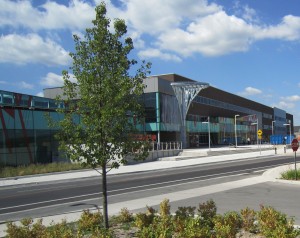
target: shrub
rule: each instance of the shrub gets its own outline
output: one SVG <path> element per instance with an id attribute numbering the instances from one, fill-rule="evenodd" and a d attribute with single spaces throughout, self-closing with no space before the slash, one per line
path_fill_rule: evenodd
<path id="1" fill-rule="evenodd" d="M 224 216 L 220 215 L 216 215 L 213 220 L 214 224 L 214 228 L 216 235 L 217 238 L 225 238 L 223 237 L 231 238 L 235 238 L 236 235 L 238 231 L 241 227 L 242 221 L 241 216 L 236 212 L 232 211 L 224 214 Z"/>
<path id="2" fill-rule="evenodd" d="M 293 224 L 294 226 L 294 222 L 293 219 L 288 220 L 285 214 L 283 214 L 275 210 L 274 208 L 270 207 L 261 206 L 261 210 L 257 213 L 258 223 L 259 229 L 261 233 L 267 237 L 277 237 L 292 238 L 297 237 L 298 234 L 299 236 L 299 231 L 294 229 Z"/>
<path id="3" fill-rule="evenodd" d="M 297 175 L 297 179 L 299 180 L 300 176 L 300 170 L 296 170 L 296 172 L 296 174 L 294 169 L 293 169 L 286 171 L 282 173 L 281 174 L 281 178 L 287 180 L 295 180 L 295 175 Z"/>
<path id="4" fill-rule="evenodd" d="M 246 231 L 252 232 L 256 232 L 257 230 L 257 225 L 255 224 L 256 216 L 256 212 L 254 210 L 247 207 L 243 209 L 242 209 L 240 213 L 241 214 L 242 222 L 242 228 Z"/>
<path id="5" fill-rule="evenodd" d="M 170 208 L 169 199 L 164 199 L 160 204 L 160 213 L 161 217 L 165 217 L 164 218 L 169 216 L 170 214 Z"/>
<path id="6" fill-rule="evenodd" d="M 42 224 L 42 219 L 37 220 L 37 222 L 33 224 L 33 220 L 30 218 L 26 218 L 21 220 L 21 225 L 19 226 L 14 223 L 10 222 L 7 225 L 7 231 L 6 229 L 7 234 L 6 238 L 29 238 L 27 237 L 34 238 L 39 238 L 45 236 L 46 231 L 46 227 Z"/>
<path id="7" fill-rule="evenodd" d="M 200 202 L 198 210 L 198 215 L 202 218 L 202 222 L 204 226 L 208 226 L 211 228 L 213 228 L 214 224 L 213 222 L 213 218 L 216 216 L 217 212 L 217 208 L 215 202 L 211 199 L 201 204 Z"/>
<path id="8" fill-rule="evenodd" d="M 113 232 L 104 228 L 100 227 L 96 227 L 92 232 L 93 233 L 89 236 L 87 237 L 92 238 L 114 238 Z"/>
<path id="9" fill-rule="evenodd" d="M 120 212 L 118 217 L 117 218 L 118 221 L 122 223 L 128 223 L 133 221 L 133 217 L 132 212 L 131 214 L 127 208 L 122 208 Z"/>
<path id="10" fill-rule="evenodd" d="M 63 220 L 61 223 L 55 224 L 48 228 L 47 229 L 47 230 L 45 238 L 72 238 L 76 237 L 74 235 L 75 231 L 71 226 L 67 224 L 66 220 Z"/>
<path id="11" fill-rule="evenodd" d="M 178 231 L 177 235 L 180 237 L 185 238 L 208 238 L 212 237 L 212 235 L 210 227 L 202 225 L 201 219 L 200 217 L 192 218 L 191 217 L 186 219 L 185 220 L 185 226 L 183 230 Z"/>
<path id="12" fill-rule="evenodd" d="M 61 163 L 38 164 L 23 165 L 16 167 L 9 166 L 5 166 L 0 169 L 0 177 L 9 177 L 20 176 L 38 174 L 56 172 L 66 171 L 83 169 L 84 167 L 83 166 L 79 164 L 65 163 L 61 162 Z"/>
<path id="13" fill-rule="evenodd" d="M 92 213 L 88 210 L 84 210 L 78 222 L 78 229 L 79 233 L 92 232 L 96 230 L 97 228 L 101 228 L 103 221 L 103 216 L 101 212 L 99 211 Z"/>
<path id="14" fill-rule="evenodd" d="M 175 212 L 175 216 L 176 218 L 185 219 L 189 217 L 194 217 L 195 213 L 195 211 L 196 207 L 193 207 L 189 206 L 187 207 L 178 207 L 178 210 Z"/>
<path id="15" fill-rule="evenodd" d="M 142 229 L 144 227 L 148 227 L 152 223 L 155 216 L 155 209 L 152 208 L 147 206 L 147 212 L 145 213 L 140 213 L 136 214 L 135 219 L 135 225 L 140 229 Z"/>
<path id="16" fill-rule="evenodd" d="M 172 238 L 174 233 L 173 225 L 170 217 L 156 217 L 152 220 L 154 221 L 147 227 L 143 227 L 138 233 L 138 237 L 143 238 Z"/>

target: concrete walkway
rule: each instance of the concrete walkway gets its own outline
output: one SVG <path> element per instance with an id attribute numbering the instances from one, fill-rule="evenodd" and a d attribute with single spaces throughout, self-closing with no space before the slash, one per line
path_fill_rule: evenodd
<path id="1" fill-rule="evenodd" d="M 120 166 L 119 169 L 114 169 L 109 172 L 109 174 L 117 174 L 164 169 L 177 167 L 190 166 L 200 164 L 215 163 L 223 161 L 240 160 L 239 159 L 260 157 L 270 155 L 275 155 L 275 150 L 273 145 L 262 145 L 259 147 L 256 145 L 250 145 L 248 146 L 240 146 L 236 148 L 228 147 L 211 148 L 211 150 L 205 149 L 188 149 L 183 151 L 182 155 L 171 157 L 166 157 L 156 161 Z M 100 176 L 98 172 L 94 170 L 79 170 L 81 171 L 64 172 L 27 176 L 23 176 L 0 179 L 0 186 L 7 186 L 34 183 L 40 183 L 50 181 L 59 181 L 63 180 L 96 176 Z M 278 146 L 277 150 L 277 154 L 284 154 L 284 146 Z M 287 149 L 285 153 L 293 153 L 291 149 Z M 202 155 L 206 153 L 206 157 Z"/>
<path id="2" fill-rule="evenodd" d="M 185 150 L 183 155 L 171 158 L 165 158 L 158 161 L 122 166 L 118 169 L 111 170 L 109 174 L 114 174 L 129 173 L 141 171 L 147 171 L 172 168 L 177 167 L 189 166 L 202 164 L 224 162 L 235 160 L 240 160 L 248 158 L 253 158 L 262 159 L 266 156 L 275 156 L 284 154 L 293 156 L 292 149 L 286 149 L 282 146 L 278 146 L 276 153 L 274 147 L 270 145 L 262 145 L 259 147 L 256 145 L 252 146 L 241 146 L 237 148 L 211 148 L 211 150 L 203 149 Z M 142 201 L 136 201 L 134 200 L 130 202 L 109 205 L 109 209 L 110 215 L 114 215 L 118 213 L 122 207 L 126 207 L 131 210 L 139 209 L 142 204 L 144 208 L 146 204 L 150 206 L 159 204 L 162 200 L 162 196 L 167 197 L 165 196 L 181 199 L 185 199 L 191 196 L 201 196 L 204 191 L 220 191 L 226 189 L 230 190 L 240 186 L 245 186 L 270 181 L 270 182 L 279 181 L 277 178 L 279 178 L 281 173 L 289 168 L 289 166 L 282 166 L 267 171 L 261 176 L 256 177 L 246 181 L 226 183 L 219 185 L 208 186 L 207 189 L 188 191 L 179 192 L 175 195 L 169 194 L 165 194 L 161 196 L 155 196 L 151 197 L 151 204 L 144 199 L 138 199 Z M 18 177 L 14 178 L 0 179 L 0 186 L 25 185 L 23 184 L 38 183 L 62 180 L 83 178 L 86 177 L 99 176 L 99 173 L 93 170 L 85 170 L 80 171 L 61 173 L 56 173 L 44 175 L 28 176 Z M 75 212 L 53 216 L 43 217 L 43 224 L 50 225 L 53 221 L 60 222 L 63 218 L 70 222 L 78 220 L 81 214 L 81 211 L 75 211 Z M 0 238 L 5 235 L 6 224 L 0 224 Z M 207 156 L 202 156 L 198 157 L 197 154 L 207 153 Z M 299 183 L 290 181 L 287 183 Z"/>

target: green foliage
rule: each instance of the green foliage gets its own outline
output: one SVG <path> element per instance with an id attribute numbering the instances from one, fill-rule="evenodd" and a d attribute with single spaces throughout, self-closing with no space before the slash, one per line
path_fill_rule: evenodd
<path id="1" fill-rule="evenodd" d="M 237 212 L 231 211 L 233 212 L 228 212 L 223 215 L 216 215 L 213 220 L 214 224 L 214 228 L 215 232 L 217 238 L 225 238 L 223 237 L 231 238 L 235 238 L 236 235 L 238 231 L 241 227 L 242 221 L 241 217 Z"/>
<path id="2" fill-rule="evenodd" d="M 99 211 L 93 213 L 88 210 L 84 210 L 78 222 L 78 231 L 83 233 L 86 232 L 93 232 L 97 229 L 102 227 L 101 226 L 103 221 L 103 216 L 101 212 Z"/>
<path id="3" fill-rule="evenodd" d="M 118 221 L 122 223 L 128 223 L 133 221 L 133 217 L 132 212 L 131 214 L 127 208 L 122 208 L 120 212 L 118 217 L 117 218 Z"/>
<path id="4" fill-rule="evenodd" d="M 34 238 L 39 238 L 45 236 L 46 231 L 46 227 L 42 224 L 42 219 L 39 219 L 35 224 L 31 218 L 26 218 L 21 220 L 21 225 L 19 226 L 11 222 L 8 223 L 6 233 L 7 231 L 7 238 L 29 238 L 27 237 Z"/>
<path id="5" fill-rule="evenodd" d="M 70 159 L 95 168 L 99 166 L 102 168 L 102 186 L 103 204 L 104 226 L 108 229 L 107 181 L 106 177 L 108 164 L 112 170 L 126 163 L 126 158 L 145 159 L 149 153 L 146 147 L 147 141 L 136 140 L 134 134 L 139 133 L 131 119 L 136 118 L 137 124 L 142 124 L 144 110 L 139 99 L 143 92 L 145 86 L 143 80 L 149 72 L 151 64 L 143 62 L 132 77 L 129 73 L 132 67 L 136 65 L 137 61 L 129 58 L 130 52 L 134 49 L 132 38 L 126 37 L 127 27 L 124 20 L 115 19 L 113 24 L 114 28 L 111 32 L 110 19 L 106 17 L 106 6 L 103 2 L 95 8 L 96 18 L 92 21 L 93 26 L 87 29 L 83 40 L 78 36 L 74 35 L 75 52 L 70 54 L 73 61 L 70 68 L 76 80 L 75 84 L 67 70 L 63 71 L 64 84 L 63 91 L 63 97 L 58 98 L 58 102 L 64 101 L 65 106 L 57 110 L 64 118 L 56 123 L 49 123 L 59 129 L 57 136 L 60 142 L 60 149 L 64 151 Z"/>
<path id="6" fill-rule="evenodd" d="M 257 226 L 255 222 L 256 220 L 256 212 L 254 210 L 247 207 L 243 209 L 240 212 L 242 220 L 242 228 L 246 231 L 252 232 L 256 232 L 257 230 Z"/>
<path id="7" fill-rule="evenodd" d="M 140 231 L 138 233 L 138 237 L 143 238 L 172 238 L 172 234 L 174 233 L 173 225 L 172 222 L 171 217 L 154 217 L 153 221 L 152 222 L 149 226 L 145 227 L 142 227 Z"/>
<path id="8" fill-rule="evenodd" d="M 288 170 L 282 173 L 281 174 L 281 178 L 287 180 L 295 180 L 295 175 L 297 175 L 297 179 L 299 179 L 300 177 L 300 170 L 296 170 L 296 174 L 294 169 L 290 169 L 292 170 Z"/>
<path id="9" fill-rule="evenodd" d="M 140 213 L 136 214 L 135 219 L 135 225 L 140 229 L 144 227 L 149 227 L 152 222 L 153 222 L 155 215 L 156 211 L 151 207 L 148 207 L 147 205 L 147 212 L 145 213 Z"/>
<path id="10" fill-rule="evenodd" d="M 213 218 L 216 216 L 217 212 L 217 208 L 215 202 L 211 199 L 203 203 L 200 203 L 198 209 L 198 215 L 202 218 L 203 224 L 203 225 L 207 225 L 208 227 L 213 228 L 214 227 Z"/>
<path id="11" fill-rule="evenodd" d="M 178 207 L 178 209 L 175 213 L 175 217 L 181 219 L 185 219 L 189 217 L 194 217 L 195 213 L 195 211 L 196 207 L 193 207 L 189 206 L 187 207 Z"/>
<path id="12" fill-rule="evenodd" d="M 186 238 L 210 238 L 212 235 L 210 227 L 203 225 L 202 219 L 201 217 L 191 218 L 192 217 L 185 219 L 184 229 L 180 230 L 177 229 L 177 234 L 179 237 Z"/>
<path id="13" fill-rule="evenodd" d="M 25 166 L 12 167 L 8 166 L 4 167 L 0 170 L 0 177 L 11 177 L 29 175 L 40 174 L 56 172 L 59 172 L 71 170 L 77 170 L 85 168 L 83 166 L 79 164 L 65 163 L 51 163 L 49 164 L 32 164 Z"/>
<path id="14" fill-rule="evenodd" d="M 61 147 L 69 156 L 73 160 L 93 166 L 105 166 L 109 163 L 114 168 L 118 168 L 120 164 L 125 163 L 128 156 L 144 159 L 149 151 L 142 149 L 146 142 L 135 140 L 133 134 L 137 133 L 136 127 L 131 121 L 134 116 L 138 124 L 142 124 L 143 109 L 139 99 L 143 92 L 144 88 L 143 80 L 149 72 L 150 64 L 145 62 L 138 68 L 133 76 L 128 75 L 130 68 L 138 63 L 135 59 L 128 59 L 130 52 L 134 49 L 132 39 L 126 36 L 127 28 L 124 20 L 114 19 L 114 31 L 111 32 L 110 21 L 106 16 L 106 7 L 104 1 L 95 9 L 96 17 L 93 21 L 93 27 L 87 29 L 83 40 L 75 34 L 74 38 L 76 51 L 70 55 L 74 62 L 70 68 L 78 82 L 72 82 L 68 71 L 63 71 L 64 83 L 63 91 L 65 95 L 57 100 L 64 100 L 66 107 L 57 110 L 64 115 L 64 119 L 58 122 L 60 130 L 58 135 Z"/>
<path id="15" fill-rule="evenodd" d="M 170 216 L 170 206 L 169 199 L 164 199 L 160 204 L 160 216 L 163 218 L 168 218 L 166 217 Z"/>
<path id="16" fill-rule="evenodd" d="M 88 237 L 93 238 L 113 238 L 116 236 L 114 236 L 112 231 L 104 228 L 98 227 L 96 227 L 95 230 L 93 230 L 92 234 Z"/>
<path id="17" fill-rule="evenodd" d="M 55 224 L 48 228 L 46 233 L 45 238 L 72 238 L 77 237 L 73 234 L 76 234 L 75 229 L 74 229 L 64 220 L 60 223 Z"/>
<path id="18" fill-rule="evenodd" d="M 155 238 L 235 238 L 238 231 L 242 228 L 251 232 L 260 233 L 267 238 L 296 238 L 300 233 L 298 230 L 293 227 L 293 220 L 288 220 L 285 215 L 277 211 L 271 207 L 266 207 L 262 206 L 260 211 L 256 212 L 249 208 L 242 209 L 240 214 L 236 212 L 228 212 L 223 215 L 215 214 L 215 203 L 211 200 L 205 203 L 200 204 L 202 214 L 212 214 L 213 229 L 207 225 L 208 223 L 203 221 L 203 217 L 191 215 L 194 210 L 194 207 L 181 208 L 179 212 L 175 212 L 180 215 L 171 216 L 168 211 L 170 211 L 169 201 L 166 199 L 161 202 L 161 208 L 164 212 L 157 214 L 153 208 L 147 207 L 147 213 L 138 213 L 135 217 L 135 225 L 139 228 L 127 227 L 127 230 L 131 230 L 126 237 Z M 7 225 L 7 238 L 80 238 L 86 237 L 93 238 L 116 238 L 120 233 L 124 234 L 124 230 L 118 233 L 113 228 L 107 229 L 100 225 L 103 219 L 101 212 L 92 213 L 87 210 L 83 212 L 79 221 L 73 224 L 67 224 L 65 220 L 57 224 L 53 224 L 49 227 L 45 227 L 39 219 L 35 224 L 31 218 L 23 219 L 20 226 L 10 222 Z M 132 216 L 126 208 L 120 210 L 120 214 L 116 220 L 130 221 Z M 122 229 L 119 224 L 115 224 L 118 230 Z M 254 220 L 256 220 L 257 226 L 253 226 Z M 128 225 L 134 225 L 129 222 Z"/>
<path id="19" fill-rule="evenodd" d="M 298 230 L 295 230 L 293 226 L 295 224 L 294 223 L 293 219 L 288 220 L 286 215 L 280 212 L 275 210 L 274 208 L 270 207 L 261 206 L 261 210 L 257 213 L 258 224 L 260 232 L 268 238 L 275 238 L 279 237 L 288 238 L 293 238 L 300 234 Z"/>

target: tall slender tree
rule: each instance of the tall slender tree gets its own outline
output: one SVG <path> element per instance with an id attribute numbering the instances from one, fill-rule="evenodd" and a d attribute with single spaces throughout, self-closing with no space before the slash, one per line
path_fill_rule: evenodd
<path id="1" fill-rule="evenodd" d="M 95 8 L 96 18 L 92 22 L 94 27 L 86 29 L 84 40 L 74 34 L 75 52 L 70 54 L 74 62 L 70 68 L 78 82 L 73 83 L 68 72 L 63 71 L 64 83 L 64 93 L 62 98 L 65 102 L 65 107 L 57 111 L 64 113 L 64 119 L 59 122 L 59 131 L 60 145 L 71 159 L 96 168 L 101 168 L 99 171 L 102 176 L 102 189 L 104 224 L 105 228 L 109 228 L 108 217 L 107 184 L 107 174 L 110 169 L 116 168 L 125 163 L 127 158 L 143 159 L 147 156 L 147 152 L 143 147 L 144 141 L 138 141 L 134 135 L 136 131 L 136 125 L 143 116 L 143 108 L 139 100 L 144 90 L 143 80 L 149 72 L 151 64 L 143 62 L 139 67 L 137 61 L 128 57 L 133 48 L 133 40 L 126 36 L 127 28 L 124 20 L 114 19 L 113 30 L 110 26 L 110 19 L 106 17 L 106 7 L 103 2 Z M 130 69 L 135 65 L 136 69 L 134 75 L 130 75 Z"/>

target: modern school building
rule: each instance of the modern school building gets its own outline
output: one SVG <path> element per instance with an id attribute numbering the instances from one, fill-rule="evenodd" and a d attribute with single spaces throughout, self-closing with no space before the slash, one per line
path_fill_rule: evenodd
<path id="1" fill-rule="evenodd" d="M 164 148 L 162 143 L 180 143 L 183 148 L 195 148 L 207 146 L 228 145 L 254 144 L 259 142 L 269 142 L 278 144 L 289 143 L 293 135 L 293 115 L 282 109 L 270 107 L 211 86 L 207 83 L 197 81 L 175 74 L 166 74 L 147 77 L 145 81 L 146 86 L 142 99 L 145 109 L 145 124 L 138 125 L 142 136 L 146 135 L 155 145 L 156 149 Z M 54 139 L 55 129 L 49 127 L 46 114 L 58 121 L 61 116 L 55 110 L 58 106 L 54 99 L 58 95 L 62 95 L 62 88 L 46 88 L 44 92 L 44 97 L 26 95 L 15 92 L 0 91 L 0 163 L 6 165 L 15 165 L 35 163 L 48 163 L 67 159 L 58 151 L 58 142 Z M 259 137 L 257 131 L 261 132 Z"/>

